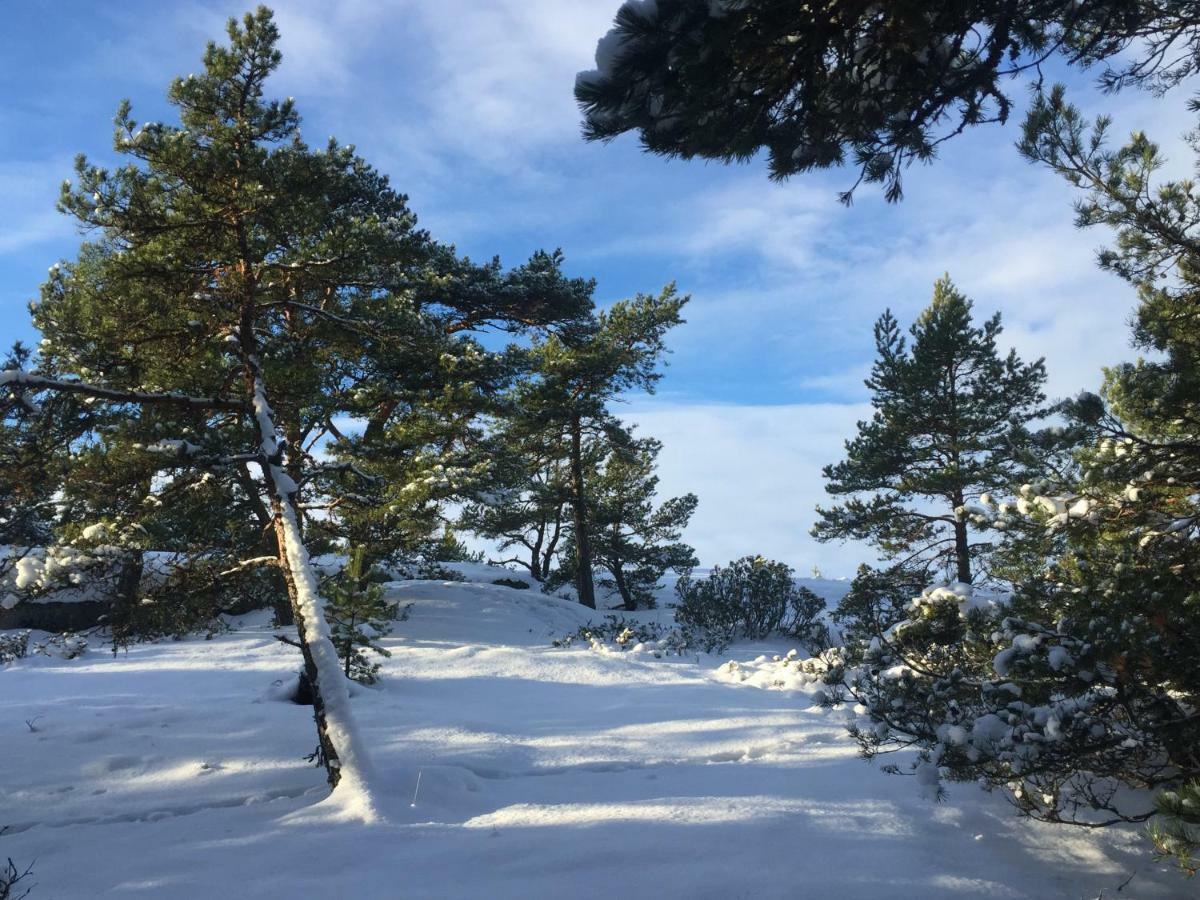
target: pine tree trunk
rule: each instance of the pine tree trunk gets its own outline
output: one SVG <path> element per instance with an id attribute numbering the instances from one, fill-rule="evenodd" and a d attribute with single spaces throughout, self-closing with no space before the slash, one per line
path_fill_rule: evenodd
<path id="1" fill-rule="evenodd" d="M 320 676 L 306 636 L 308 632 L 301 607 L 298 601 L 296 585 L 287 558 L 285 549 L 286 543 L 281 512 L 281 501 L 273 497 L 271 506 L 274 513 L 275 529 L 280 550 L 280 568 L 286 585 L 291 616 L 297 628 L 305 675 L 308 685 L 318 737 L 320 760 L 326 769 L 328 782 L 332 789 L 336 787 L 340 779 L 341 764 L 338 750 L 330 736 Z"/>
<path id="2" fill-rule="evenodd" d="M 576 584 L 579 603 L 595 610 L 596 604 L 593 577 L 593 566 L 590 540 L 588 532 L 587 509 L 582 460 L 582 430 L 579 416 L 573 416 L 570 422 L 570 436 L 571 440 L 570 461 L 572 484 L 572 505 L 576 547 Z"/>
<path id="3" fill-rule="evenodd" d="M 371 785 L 373 778 L 370 761 L 360 740 L 349 704 L 349 693 L 324 610 L 316 576 L 301 536 L 298 512 L 295 506 L 296 483 L 282 466 L 287 445 L 280 440 L 253 342 L 253 332 L 246 320 L 241 335 L 246 380 L 260 441 L 261 467 L 265 479 L 279 552 L 280 571 L 285 579 L 311 694 L 320 754 L 330 785 L 354 804 L 353 814 L 369 822 L 380 817 Z"/>
<path id="4" fill-rule="evenodd" d="M 608 567 L 613 575 L 617 589 L 624 602 L 624 609 L 627 611 L 635 611 L 637 607 L 636 601 L 632 596 L 627 583 L 625 579 L 622 567 L 619 564 Z"/>
<path id="5" fill-rule="evenodd" d="M 967 522 L 959 520 L 954 523 L 955 538 L 955 550 L 957 573 L 957 581 L 966 584 L 970 584 L 972 580 L 970 561 Z"/>
<path id="6" fill-rule="evenodd" d="M 132 621 L 135 609 L 139 601 L 138 595 L 144 568 L 144 553 L 140 550 L 133 550 L 118 563 L 119 569 L 114 588 L 113 601 L 115 615 L 112 616 L 114 645 L 118 639 L 122 641 L 131 640 L 130 635 L 134 627 Z M 116 634 L 118 629 L 124 632 L 120 635 Z"/>

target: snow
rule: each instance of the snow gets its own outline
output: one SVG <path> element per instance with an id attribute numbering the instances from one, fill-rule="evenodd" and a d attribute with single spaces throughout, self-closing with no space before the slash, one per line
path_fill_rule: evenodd
<path id="1" fill-rule="evenodd" d="M 345 815 L 369 822 L 377 820 L 381 815 L 371 787 L 373 772 L 350 708 L 349 689 L 335 650 L 319 593 L 317 579 L 302 540 L 292 504 L 283 502 L 280 513 L 289 567 L 296 586 L 297 603 L 304 622 L 305 632 L 321 689 L 329 735 L 338 751 L 340 762 L 340 780 L 329 801 L 340 808 Z"/>
<path id="2" fill-rule="evenodd" d="M 408 581 L 388 585 L 389 598 L 412 609 L 388 639 L 379 686 L 353 689 L 347 700 L 375 764 L 372 786 L 388 815 L 367 823 L 328 803 L 324 772 L 301 759 L 315 746 L 310 710 L 285 700 L 300 664 L 298 651 L 275 640 L 264 613 L 245 617 L 217 637 L 137 645 L 115 656 L 100 647 L 75 660 L 35 657 L 0 669 L 0 823 L 13 826 L 0 840 L 0 856 L 35 864 L 35 897 L 246 898 L 349 896 L 357 898 L 725 897 L 1066 898 L 1112 894 L 1137 869 L 1124 897 L 1188 897 L 1187 882 L 1152 863 L 1138 828 L 1083 831 L 1020 820 L 1000 797 L 950 783 L 945 804 L 925 799 L 912 779 L 888 776 L 861 761 L 844 728 L 847 711 L 817 706 L 818 679 L 777 684 L 779 672 L 803 669 L 787 640 L 735 645 L 726 656 L 670 657 L 551 648 L 550 641 L 600 617 L 566 600 L 490 584 L 500 569 L 463 565 L 468 582 Z M 720 671 L 731 660 L 751 676 L 735 682 Z M 636 617 L 664 620 L 670 611 L 654 610 Z"/>
<path id="3" fill-rule="evenodd" d="M 274 461 L 283 444 L 278 435 L 262 378 L 256 373 L 252 406 L 259 431 L 261 452 L 270 476 L 269 481 L 278 503 L 278 519 L 282 536 L 281 544 L 295 592 L 295 602 L 303 629 L 303 637 L 315 669 L 314 686 L 319 686 L 326 722 L 326 732 L 338 758 L 331 766 L 337 765 L 339 780 L 328 801 L 329 806 L 338 808 L 341 817 L 354 818 L 366 823 L 378 822 L 383 815 L 372 787 L 374 777 L 371 762 L 361 739 L 350 707 L 348 687 L 332 639 L 319 590 L 317 576 L 303 541 L 292 499 L 298 488 L 292 478 Z"/>

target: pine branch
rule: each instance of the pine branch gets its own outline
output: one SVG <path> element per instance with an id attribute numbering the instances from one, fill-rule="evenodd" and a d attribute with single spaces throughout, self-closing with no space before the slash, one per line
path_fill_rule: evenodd
<path id="1" fill-rule="evenodd" d="M 81 382 L 49 378 L 19 369 L 11 369 L 0 372 L 0 387 L 8 387 L 15 394 L 20 394 L 22 389 L 41 390 L 51 390 L 63 393 L 72 393 L 100 399 L 124 403 L 177 406 L 187 409 L 243 412 L 251 410 L 247 402 L 219 398 L 191 396 L 175 393 L 159 393 L 122 390 Z"/>

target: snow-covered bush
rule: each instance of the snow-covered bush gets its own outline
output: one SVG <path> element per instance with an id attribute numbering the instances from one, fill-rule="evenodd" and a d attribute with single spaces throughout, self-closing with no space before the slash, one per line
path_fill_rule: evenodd
<path id="1" fill-rule="evenodd" d="M 809 590 L 794 584 L 792 569 L 783 563 L 747 556 L 724 567 L 714 566 L 708 578 L 682 577 L 677 584 L 678 601 L 675 618 L 684 629 L 692 631 L 706 651 L 720 650 L 738 638 L 762 639 L 779 632 L 796 636 L 808 641 L 822 641 L 825 631 L 818 619 L 826 604 Z"/>
<path id="2" fill-rule="evenodd" d="M 48 636 L 31 644 L 30 650 L 32 654 L 41 655 L 69 660 L 77 658 L 87 652 L 89 645 L 88 639 L 86 635 L 68 631 Z"/>
<path id="3" fill-rule="evenodd" d="M 590 623 L 563 637 L 553 641 L 552 646 L 559 648 L 568 648 L 580 643 L 586 643 L 593 650 L 648 652 L 658 658 L 668 655 L 683 655 L 692 645 L 691 635 L 679 628 L 668 628 L 656 623 L 629 621 L 616 616 L 608 616 L 601 624 Z"/>
<path id="4" fill-rule="evenodd" d="M 775 690 L 809 690 L 812 702 L 824 706 L 832 706 L 844 700 L 842 688 L 845 671 L 845 661 L 841 648 L 830 648 L 813 657 L 803 657 L 794 648 L 785 655 L 760 656 L 751 661 L 740 663 L 732 659 L 717 669 L 718 676 L 727 681 Z"/>
<path id="5" fill-rule="evenodd" d="M 0 665 L 6 664 L 35 655 L 49 656 L 70 660 L 82 655 L 89 649 L 87 636 L 71 632 L 49 635 L 43 638 L 34 639 L 31 630 L 20 630 L 0 633 Z"/>
<path id="6" fill-rule="evenodd" d="M 26 657 L 29 651 L 29 644 L 30 632 L 25 630 L 0 633 L 0 665 L 7 664 Z"/>
<path id="7" fill-rule="evenodd" d="M 851 644 L 868 641 L 873 637 L 882 633 L 906 617 L 905 610 L 913 597 L 925 587 L 927 579 L 923 571 L 913 571 L 901 566 L 879 569 L 863 565 L 858 570 L 849 590 L 841 599 L 830 616 L 839 627 L 846 641 Z"/>
<path id="8" fill-rule="evenodd" d="M 387 570 L 394 580 L 427 580 L 464 582 L 468 579 L 462 573 L 435 560 L 421 559 L 398 562 L 388 566 Z"/>

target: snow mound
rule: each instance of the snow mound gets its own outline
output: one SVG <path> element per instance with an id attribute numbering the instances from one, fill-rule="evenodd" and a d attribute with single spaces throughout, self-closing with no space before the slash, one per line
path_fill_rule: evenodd
<path id="1" fill-rule="evenodd" d="M 386 597 L 401 608 L 408 607 L 408 621 L 400 628 L 404 635 L 414 639 L 453 643 L 520 646 L 547 646 L 551 640 L 601 618 L 601 614 L 570 601 L 546 595 L 535 589 L 518 589 L 491 583 L 417 580 L 388 583 Z"/>
<path id="2" fill-rule="evenodd" d="M 379 684 L 350 691 L 349 705 L 371 756 L 382 817 L 368 824 L 329 801 L 323 772 L 304 757 L 314 746 L 311 709 L 275 699 L 300 668 L 296 649 L 276 641 L 265 613 L 231 620 L 231 631 L 212 637 L 134 645 L 127 653 L 19 660 L 0 671 L 0 824 L 5 824 L 4 856 L 36 863 L 37 897 L 131 896 L 197 900 L 218 896 L 265 900 L 353 894 L 357 898 L 606 898 L 835 896 L 842 900 L 906 897 L 946 900 L 1009 896 L 1040 900 L 1114 894 L 1136 866 L 1138 900 L 1186 896 L 1177 875 L 1152 869 L 1138 828 L 1081 833 L 1019 819 L 1002 799 L 967 785 L 951 785 L 948 803 L 931 804 L 911 784 L 863 765 L 835 710 L 817 705 L 818 663 L 787 652 L 787 644 L 734 646 L 746 661 L 724 665 L 705 654 L 661 661 L 646 653 L 568 652 L 549 642 L 605 615 L 561 599 L 491 583 L 515 573 L 473 565 L 457 571 L 471 580 L 390 582 L 387 593 L 410 612 L 381 643 L 388 649 Z"/>
<path id="3" fill-rule="evenodd" d="M 824 658 L 805 658 L 793 648 L 785 655 L 761 655 L 748 662 L 729 661 L 721 665 L 716 671 L 716 677 L 720 680 L 736 684 L 742 684 L 769 690 L 804 691 L 813 695 L 814 701 L 819 702 L 824 691 L 824 676 L 828 668 L 828 663 Z"/>

